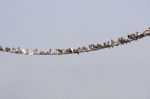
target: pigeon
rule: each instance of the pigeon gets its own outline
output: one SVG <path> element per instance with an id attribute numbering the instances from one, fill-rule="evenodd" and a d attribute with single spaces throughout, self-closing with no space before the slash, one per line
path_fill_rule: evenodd
<path id="1" fill-rule="evenodd" d="M 0 51 L 3 51 L 3 49 L 1 45 L 0 47 Z"/>
<path id="2" fill-rule="evenodd" d="M 8 47 L 6 47 L 5 50 L 7 52 L 9 52 L 11 49 Z"/>

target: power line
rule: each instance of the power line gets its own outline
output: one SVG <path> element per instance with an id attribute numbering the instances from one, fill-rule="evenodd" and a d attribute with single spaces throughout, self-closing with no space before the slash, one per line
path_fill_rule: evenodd
<path id="1" fill-rule="evenodd" d="M 115 48 L 113 47 L 118 46 L 130 43 L 134 41 L 136 41 L 145 37 L 150 36 L 150 28 L 141 33 L 137 32 L 136 32 L 132 34 L 128 35 L 127 36 L 126 38 L 122 37 L 120 37 L 116 40 L 114 40 L 112 39 L 103 43 L 91 44 L 90 44 L 87 46 L 81 46 L 77 48 L 73 49 L 74 48 L 58 49 L 49 49 L 49 51 L 41 51 L 37 49 L 32 50 L 26 49 L 26 50 L 22 48 L 18 47 L 19 48 L 13 48 L 0 46 L 0 51 L 3 52 L 12 53 L 26 55 L 32 56 L 33 55 L 59 55 L 74 54 L 78 54 L 88 52 L 99 50 L 105 49 L 108 48 Z"/>

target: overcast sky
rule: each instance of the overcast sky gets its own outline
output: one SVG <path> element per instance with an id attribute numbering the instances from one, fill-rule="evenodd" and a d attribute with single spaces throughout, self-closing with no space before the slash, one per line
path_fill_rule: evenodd
<path id="1" fill-rule="evenodd" d="M 0 99 L 150 99 L 150 66 L 149 57 L 150 45 L 149 47 L 150 38 L 147 37 L 143 39 L 124 46 L 120 46 L 113 49 L 109 49 L 77 55 L 53 56 L 26 56 L 4 53 L 0 52 Z M 141 32 L 150 27 L 150 1 L 148 0 L 76 0 L 0 0 L 0 45 L 14 47 L 20 47 L 33 49 L 36 48 L 43 50 L 47 50 L 50 48 L 76 48 L 79 46 L 102 42 L 109 40 L 113 38 L 115 39 L 119 37 L 127 35 L 137 31 Z"/>

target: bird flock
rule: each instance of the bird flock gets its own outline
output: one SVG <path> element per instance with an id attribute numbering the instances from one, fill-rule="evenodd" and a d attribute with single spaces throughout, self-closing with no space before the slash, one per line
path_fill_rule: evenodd
<path id="1" fill-rule="evenodd" d="M 133 33 L 129 35 L 128 34 L 126 38 L 122 37 L 120 37 L 116 40 L 112 39 L 103 43 L 91 44 L 90 44 L 87 46 L 81 46 L 75 49 L 71 48 L 59 49 L 50 49 L 47 51 L 43 51 L 36 49 L 32 50 L 20 48 L 21 47 L 16 48 L 4 47 L 0 45 L 0 52 L 3 52 L 12 53 L 26 55 L 30 56 L 37 55 L 58 55 L 73 54 L 78 54 L 86 52 L 94 51 L 108 48 L 112 48 L 116 46 L 127 44 L 133 42 L 131 41 L 136 41 L 143 38 L 149 36 L 150 38 L 150 28 L 141 33 L 137 32 Z"/>

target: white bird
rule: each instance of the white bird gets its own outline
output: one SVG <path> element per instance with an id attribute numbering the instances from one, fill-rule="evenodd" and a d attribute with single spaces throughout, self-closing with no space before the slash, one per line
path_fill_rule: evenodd
<path id="1" fill-rule="evenodd" d="M 32 51 L 27 55 L 32 56 L 34 55 L 34 51 Z"/>
<path id="2" fill-rule="evenodd" d="M 74 49 L 72 48 L 70 48 L 70 50 L 73 54 Z"/>
<path id="3" fill-rule="evenodd" d="M 26 54 L 28 54 L 27 50 L 23 49 L 21 49 L 21 53 L 25 55 Z"/>

